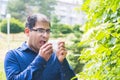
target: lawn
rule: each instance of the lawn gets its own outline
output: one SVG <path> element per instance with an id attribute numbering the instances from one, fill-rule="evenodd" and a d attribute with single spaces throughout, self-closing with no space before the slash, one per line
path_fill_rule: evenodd
<path id="1" fill-rule="evenodd" d="M 13 34 L 15 35 L 11 34 L 9 36 L 9 41 L 7 39 L 8 39 L 8 35 L 1 33 L 0 34 L 0 80 L 6 80 L 5 77 L 4 68 L 3 64 L 5 55 L 8 50 L 11 49 L 16 48 L 22 44 L 22 43 L 26 38 L 24 34 L 25 33 Z M 9 42 L 9 46 L 8 43 L 8 41 Z"/>
<path id="2" fill-rule="evenodd" d="M 0 80 L 6 80 L 4 71 L 3 66 L 3 62 L 0 62 Z"/>

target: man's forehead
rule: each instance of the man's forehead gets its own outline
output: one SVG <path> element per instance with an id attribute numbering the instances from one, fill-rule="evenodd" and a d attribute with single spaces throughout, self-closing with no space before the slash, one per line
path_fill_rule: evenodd
<path id="1" fill-rule="evenodd" d="M 42 22 L 38 21 L 40 22 L 36 22 L 35 26 L 36 28 L 40 28 L 49 29 L 50 28 L 50 24 L 47 22 Z"/>
<path id="2" fill-rule="evenodd" d="M 37 20 L 36 25 L 46 26 L 50 26 L 50 24 L 48 22 L 38 21 Z"/>

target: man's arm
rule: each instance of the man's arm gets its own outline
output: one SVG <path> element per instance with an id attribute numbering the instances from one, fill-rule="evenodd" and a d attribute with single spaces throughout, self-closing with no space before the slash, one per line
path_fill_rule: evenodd
<path id="1" fill-rule="evenodd" d="M 65 59 L 64 59 L 63 63 L 60 63 L 61 67 L 60 71 L 61 73 L 61 80 L 69 80 L 75 76 L 75 73 L 74 72 L 69 65 L 68 61 Z M 77 79 L 76 78 L 76 80 L 77 80 Z"/>
<path id="2" fill-rule="evenodd" d="M 15 55 L 13 51 L 9 51 L 6 55 L 4 63 L 5 72 L 6 74 L 7 80 L 33 80 L 33 76 L 34 75 L 36 74 L 38 69 L 39 69 L 40 73 L 41 75 L 45 67 L 43 66 L 47 63 L 46 62 L 43 58 L 38 55 L 33 61 L 26 69 L 21 72 L 20 69 L 19 64 Z M 36 79 L 34 79 L 34 80 L 38 80 Z M 41 76 L 40 74 L 39 76 Z"/>
<path id="3" fill-rule="evenodd" d="M 60 64 L 60 68 L 61 80 L 69 80 L 76 75 L 74 73 L 73 71 L 70 67 L 66 59 L 67 51 L 65 47 L 65 43 L 62 41 L 58 43 L 58 50 L 56 54 L 59 62 Z"/>

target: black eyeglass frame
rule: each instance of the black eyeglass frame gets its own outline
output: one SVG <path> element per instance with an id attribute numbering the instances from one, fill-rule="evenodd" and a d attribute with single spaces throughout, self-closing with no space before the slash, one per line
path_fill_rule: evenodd
<path id="1" fill-rule="evenodd" d="M 41 28 L 33 29 L 33 28 L 29 30 L 34 31 L 40 33 L 44 33 L 47 32 L 45 33 L 50 34 L 51 30 L 49 29 L 45 29 Z"/>

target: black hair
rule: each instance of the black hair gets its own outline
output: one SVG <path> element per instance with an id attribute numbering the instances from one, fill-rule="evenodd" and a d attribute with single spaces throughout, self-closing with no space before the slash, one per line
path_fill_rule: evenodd
<path id="1" fill-rule="evenodd" d="M 26 27 L 29 27 L 27 28 L 32 29 L 34 27 L 37 20 L 37 17 L 35 16 L 28 16 L 26 23 Z"/>
<path id="2" fill-rule="evenodd" d="M 49 23 L 50 26 L 50 22 L 48 18 L 46 18 L 48 17 L 42 14 L 33 14 L 35 15 L 28 16 L 25 26 L 29 28 L 30 29 L 32 29 L 35 25 L 38 20 L 42 22 L 46 22 Z"/>

